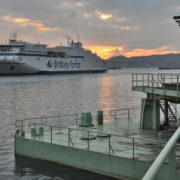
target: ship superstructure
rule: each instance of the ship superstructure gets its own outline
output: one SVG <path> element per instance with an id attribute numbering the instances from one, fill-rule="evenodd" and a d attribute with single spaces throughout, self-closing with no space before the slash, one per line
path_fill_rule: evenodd
<path id="1" fill-rule="evenodd" d="M 92 52 L 84 49 L 81 42 L 71 42 L 69 46 L 59 46 L 51 48 L 47 47 L 47 45 L 39 43 L 34 44 L 32 43 L 21 41 L 16 40 L 16 36 L 12 37 L 7 44 L 0 45 L 0 74 L 27 74 L 50 73 L 69 73 L 92 72 L 102 72 L 107 71 L 106 63 L 102 60 L 95 54 L 91 53 Z"/>

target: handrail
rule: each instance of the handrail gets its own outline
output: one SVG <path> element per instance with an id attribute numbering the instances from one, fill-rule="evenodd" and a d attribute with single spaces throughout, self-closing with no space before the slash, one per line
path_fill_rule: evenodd
<path id="1" fill-rule="evenodd" d="M 72 114 L 63 114 L 51 116 L 41 116 L 37 117 L 27 118 L 19 120 L 16 120 L 15 123 L 15 127 L 20 127 L 22 127 L 23 130 L 24 122 L 36 120 L 40 120 L 42 125 L 42 121 L 49 118 L 55 118 L 70 117 L 74 117 L 73 121 L 74 120 L 76 120 L 76 125 L 78 120 L 79 120 L 78 115 L 80 115 L 80 113 L 76 113 Z M 18 125 L 18 123 L 21 123 L 21 125 L 19 126 Z M 59 121 L 61 121 L 60 119 Z"/>
<path id="2" fill-rule="evenodd" d="M 167 142 L 161 140 L 157 140 L 145 138 L 138 137 L 128 136 L 124 136 L 116 134 L 110 133 L 101 132 L 94 130 L 81 129 L 77 128 L 66 128 L 69 129 L 71 131 L 81 131 L 99 134 L 106 135 L 115 136 L 121 138 L 133 139 L 137 140 L 141 140 L 144 141 L 142 140 L 148 141 L 154 143 L 159 143 L 166 144 Z M 43 126 L 55 128 L 59 128 L 59 126 L 55 126 L 43 123 L 43 124 L 31 122 L 32 125 L 37 126 Z M 180 145 L 180 144 L 176 144 L 179 145 Z"/>
<path id="3" fill-rule="evenodd" d="M 142 86 L 143 87 L 150 87 L 154 88 L 155 87 L 159 88 L 160 87 L 164 89 L 165 89 L 165 86 L 162 85 L 165 83 L 171 83 L 176 85 L 176 91 L 179 91 L 179 87 L 180 83 L 179 79 L 180 77 L 180 73 L 160 73 L 156 74 L 146 73 L 136 73 L 132 74 L 132 87 Z"/>
<path id="4" fill-rule="evenodd" d="M 15 121 L 15 125 L 16 127 L 20 127 L 23 125 L 21 124 L 21 126 L 16 125 L 19 124 L 17 123 L 22 123 L 26 121 L 37 120 L 41 120 L 41 121 L 45 119 L 51 118 L 55 118 L 68 117 L 74 117 L 73 121 L 74 120 L 80 120 L 79 115 L 81 115 L 81 113 L 75 113 L 73 114 L 63 114 L 51 116 L 42 116 L 29 118 L 19 119 Z M 123 108 L 111 110 L 109 110 L 110 114 L 111 117 L 112 113 L 116 113 L 116 111 L 122 111 L 122 112 L 126 110 L 128 111 L 129 110 L 139 109 L 138 107 L 135 107 L 131 108 Z M 127 114 L 128 116 L 128 113 Z"/>
<path id="5" fill-rule="evenodd" d="M 100 132 L 93 130 L 87 130 L 92 133 L 97 133 L 101 134 L 108 135 L 116 136 L 122 138 L 126 138 L 133 139 L 133 138 L 137 140 L 144 140 L 156 143 L 161 143 L 166 144 L 166 142 L 161 140 L 159 140 L 161 141 L 152 139 L 144 138 L 137 137 L 127 136 L 123 136 L 116 134 L 110 133 L 112 134 L 101 132 Z M 42 126 L 55 128 L 59 128 L 61 126 L 46 124 L 48 123 L 41 123 L 33 122 L 29 122 L 29 129 L 32 126 Z M 68 129 L 71 129 L 73 132 L 73 130 L 78 131 L 88 131 L 85 129 L 74 128 L 72 127 Z M 122 109 L 122 110 L 133 109 L 137 109 L 135 108 L 123 108 Z M 121 109 L 117 109 L 120 110 L 121 110 Z M 176 144 L 179 145 L 180 145 L 180 144 Z M 38 117 L 37 119 L 39 119 Z"/>
<path id="6" fill-rule="evenodd" d="M 132 110 L 139 110 L 139 108 L 138 107 L 135 107 L 131 108 L 125 108 L 110 110 L 109 113 L 110 117 L 113 117 L 115 121 L 116 120 L 119 119 L 119 115 L 127 115 L 128 122 L 131 122 L 132 120 L 132 115 L 131 117 L 132 113 L 131 115 Z"/>
<path id="7" fill-rule="evenodd" d="M 161 152 L 151 166 L 143 178 L 143 180 L 153 180 L 156 176 L 160 169 L 163 164 L 173 149 L 180 136 L 180 127 L 179 127 L 170 139 Z"/>
<path id="8" fill-rule="evenodd" d="M 176 118 L 179 119 L 180 118 L 180 114 L 178 113 L 177 108 L 173 103 L 170 104 L 173 106 L 175 113 Z"/>
<path id="9" fill-rule="evenodd" d="M 51 116 L 42 116 L 36 117 L 28 118 L 17 120 L 16 121 L 16 122 L 27 121 L 25 120 L 30 120 L 35 119 L 33 120 L 37 119 L 41 119 L 44 118 L 42 119 L 51 118 L 63 117 L 67 116 L 80 115 L 80 113 L 75 113 L 73 114 L 63 114 Z"/>
<path id="10" fill-rule="evenodd" d="M 131 108 L 123 108 L 110 110 L 108 111 L 117 111 L 121 110 L 134 109 L 138 109 L 138 107 L 133 107 Z"/>
<path id="11" fill-rule="evenodd" d="M 171 103 L 169 103 L 169 105 L 171 113 L 176 120 L 180 119 L 179 118 L 179 114 L 177 110 L 177 106 L 176 108 L 175 104 Z M 172 108 L 173 106 L 173 110 Z"/>

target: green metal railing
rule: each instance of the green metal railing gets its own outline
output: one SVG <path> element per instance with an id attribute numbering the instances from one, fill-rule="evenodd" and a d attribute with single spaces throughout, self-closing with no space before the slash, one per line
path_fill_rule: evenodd
<path id="1" fill-rule="evenodd" d="M 47 126 L 48 124 L 54 126 L 61 128 L 64 128 L 70 125 L 74 125 L 78 126 L 78 124 L 80 124 L 81 115 L 80 113 L 76 113 L 74 114 L 65 114 L 50 116 L 43 116 L 30 118 L 26 118 L 21 120 L 16 120 L 15 125 L 16 128 L 19 128 L 23 130 L 26 126 L 26 129 L 28 126 L 29 128 L 31 123 L 36 123 L 42 125 L 46 124 Z"/>
<path id="2" fill-rule="evenodd" d="M 164 90 L 163 91 L 165 95 L 166 93 L 166 91 L 172 90 L 170 91 L 175 91 L 178 97 L 180 94 L 180 74 L 176 73 L 163 73 L 155 74 L 139 73 L 135 73 L 137 74 L 132 74 L 132 88 L 139 87 L 146 88 L 150 88 L 152 92 L 153 92 L 155 88 Z M 180 115 L 177 110 L 177 105 L 171 103 L 171 108 L 176 117 L 176 119 L 179 119 L 180 117 Z"/>
<path id="3" fill-rule="evenodd" d="M 81 114 L 79 113 L 76 113 L 72 114 L 63 114 L 51 116 L 44 116 L 29 118 L 22 119 L 20 120 L 16 120 L 15 125 L 15 127 L 20 129 L 23 130 L 26 128 L 27 129 L 29 129 L 32 124 L 35 126 L 35 124 L 41 126 L 45 125 L 48 126 L 58 127 L 59 129 L 68 127 L 69 126 L 75 125 L 76 127 L 81 124 Z M 105 121 L 113 121 L 117 122 L 126 121 L 126 119 L 129 123 L 133 121 L 131 120 L 138 120 L 140 115 L 139 108 L 122 108 L 120 109 L 116 109 L 108 111 L 105 113 L 103 114 L 106 114 Z M 94 121 L 97 117 L 97 115 L 92 115 L 92 116 L 94 119 Z"/>
<path id="4" fill-rule="evenodd" d="M 77 129 L 73 128 L 69 128 L 68 131 L 68 142 L 71 141 L 72 147 L 76 147 L 76 138 L 80 139 L 82 134 L 85 135 L 86 145 L 83 147 L 88 150 L 92 150 L 96 149 L 95 151 L 107 153 L 110 155 L 119 156 L 121 156 L 119 152 L 123 151 L 124 154 L 129 155 L 128 157 L 133 159 L 137 156 L 139 152 L 139 148 L 143 147 L 143 149 L 147 149 L 152 150 L 156 149 L 158 154 L 166 143 L 160 140 L 156 140 L 141 138 L 122 136 L 116 134 L 108 133 L 102 133 L 97 131 L 87 130 Z M 127 145 L 131 148 L 127 151 L 129 152 L 124 151 L 124 149 Z M 79 132 L 76 136 L 71 132 L 77 132 L 77 131 L 81 132 L 79 137 Z M 107 144 L 106 148 L 101 148 L 104 147 L 103 144 Z M 67 146 L 71 146 L 69 142 Z M 97 140 L 98 143 L 93 143 Z M 92 138 L 90 137 L 96 137 L 94 138 L 90 139 Z M 153 148 L 151 147 L 149 146 L 153 146 Z M 143 153 L 143 152 L 144 151 L 140 152 Z M 92 144 L 91 146 L 89 145 Z"/>
<path id="5" fill-rule="evenodd" d="M 140 109 L 135 107 L 136 108 L 124 108 L 112 110 L 109 111 L 110 118 L 111 118 L 116 121 L 123 120 L 127 120 L 129 123 L 133 121 L 131 120 L 139 120 L 140 118 Z"/>
<path id="6" fill-rule="evenodd" d="M 24 129 L 24 127 L 28 127 L 31 122 L 42 124 L 41 125 L 45 123 L 48 124 L 52 125 L 57 127 L 57 126 L 61 128 L 69 126 L 74 125 L 78 126 L 80 124 L 81 120 L 81 113 L 76 113 L 72 114 L 63 114 L 51 116 L 44 116 L 29 118 L 22 119 L 20 120 L 16 120 L 15 125 L 18 128 Z M 116 121 L 121 120 L 128 120 L 128 122 L 132 122 L 132 120 L 136 120 L 139 119 L 140 111 L 139 113 L 139 108 L 123 108 L 119 109 L 116 109 L 108 111 L 109 116 L 105 117 L 105 119 L 110 120 Z M 92 115 L 95 120 L 96 115 Z"/>
<path id="7" fill-rule="evenodd" d="M 179 91 L 180 89 L 180 74 L 174 73 L 161 73 L 157 74 L 143 73 L 135 73 L 137 74 L 132 74 L 132 87 L 138 87 L 136 86 L 146 87 L 161 88 L 166 89 L 171 87 L 167 87 L 166 84 L 173 84 L 173 90 Z"/>

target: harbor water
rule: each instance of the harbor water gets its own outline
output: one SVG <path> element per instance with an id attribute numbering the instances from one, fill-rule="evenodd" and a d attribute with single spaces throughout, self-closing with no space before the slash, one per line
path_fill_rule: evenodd
<path id="1" fill-rule="evenodd" d="M 131 73 L 160 73 L 173 72 L 177 74 L 178 70 L 168 70 L 148 69 L 121 69 L 119 70 L 110 70 L 106 73 L 78 74 L 51 75 L 17 76 L 4 76 L 0 77 L 0 179 L 39 179 L 78 180 L 84 180 L 97 179 L 99 180 L 114 179 L 112 178 L 69 167 L 48 162 L 19 156 L 15 157 L 14 154 L 14 139 L 15 127 L 14 125 L 16 120 L 31 117 L 46 116 L 62 114 L 69 114 L 85 112 L 90 112 L 95 113 L 99 110 L 106 112 L 109 110 L 118 109 L 128 107 L 140 107 L 140 99 L 145 96 L 145 94 L 131 91 Z"/>

